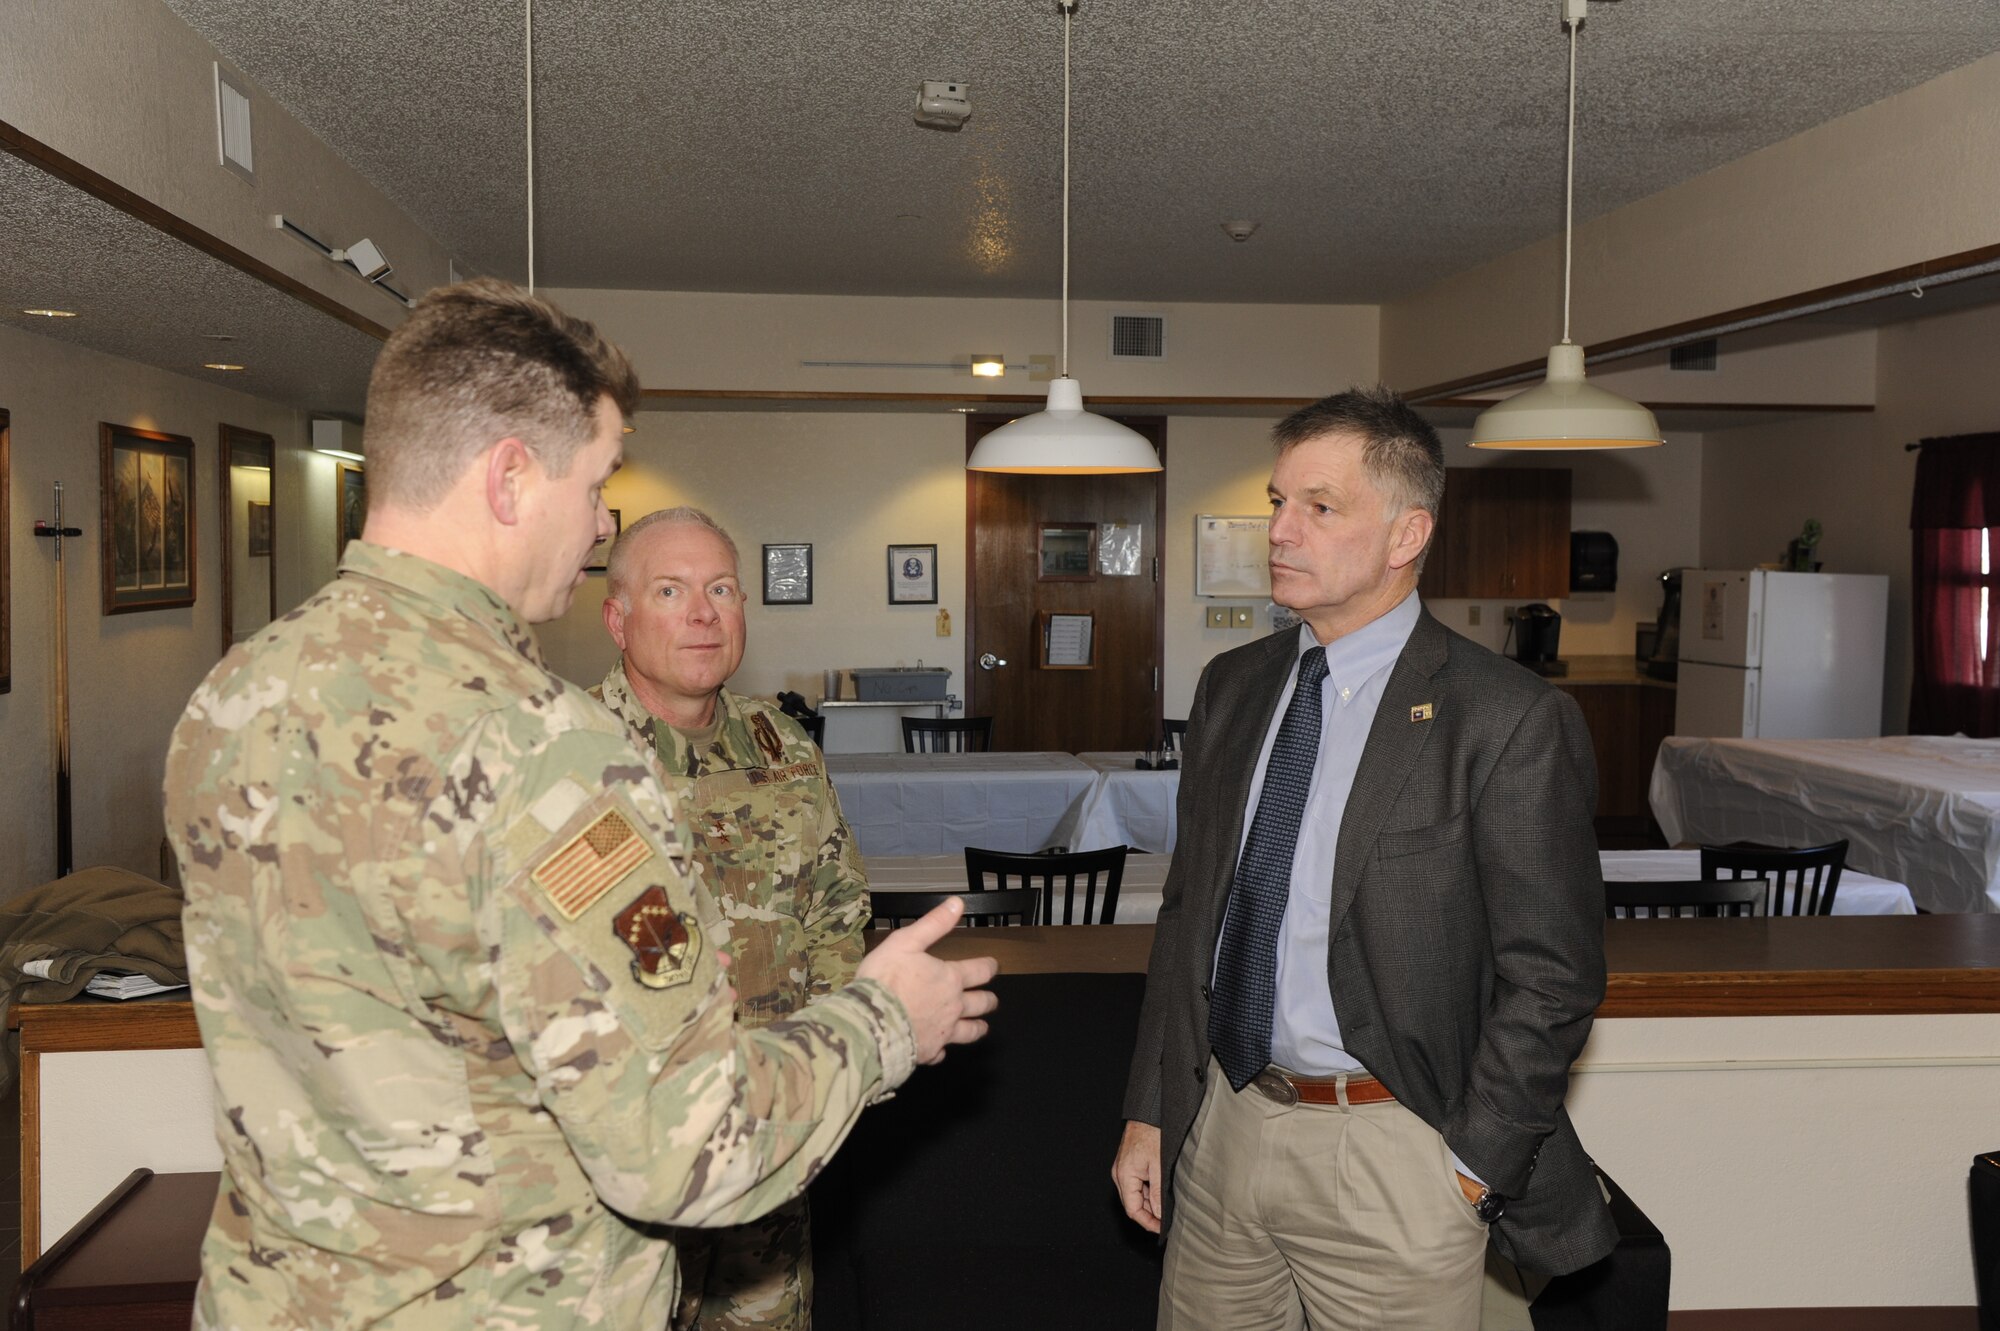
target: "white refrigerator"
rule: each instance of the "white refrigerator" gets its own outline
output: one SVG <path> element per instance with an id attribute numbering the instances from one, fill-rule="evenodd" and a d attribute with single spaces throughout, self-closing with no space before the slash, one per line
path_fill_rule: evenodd
<path id="1" fill-rule="evenodd" d="M 1886 576 L 1688 569 L 1683 572 L 1675 735 L 1695 737 L 1790 738 L 1856 738 L 1880 736 L 1888 580 Z"/>

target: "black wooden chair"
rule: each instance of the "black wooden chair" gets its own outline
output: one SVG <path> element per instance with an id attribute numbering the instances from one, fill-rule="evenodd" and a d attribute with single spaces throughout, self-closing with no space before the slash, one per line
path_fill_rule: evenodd
<path id="1" fill-rule="evenodd" d="M 902 731 L 906 753 L 941 752 L 985 752 L 990 750 L 993 717 L 986 716 L 957 719 L 902 718 Z"/>
<path id="2" fill-rule="evenodd" d="M 1165 718 L 1162 722 L 1162 751 L 1165 756 L 1179 757 L 1184 747 L 1188 723 L 1186 719 Z"/>
<path id="3" fill-rule="evenodd" d="M 1843 840 L 1815 847 L 1792 849 L 1767 847 L 1744 843 L 1700 847 L 1701 878 L 1726 880 L 1748 877 L 1768 878 L 1773 888 L 1766 913 L 1773 915 L 1831 915 L 1849 843 Z"/>
<path id="4" fill-rule="evenodd" d="M 968 847 L 964 850 L 969 890 L 975 894 L 990 895 L 986 880 L 992 878 L 995 890 L 1006 891 L 1012 878 L 1021 888 L 1038 887 L 1043 901 L 1042 924 L 1113 924 L 1128 848 L 1123 845 L 1109 849 L 1063 854 L 1013 854 Z M 1061 920 L 1052 918 L 1059 884 L 1064 902 Z M 1082 919 L 1074 919 L 1078 883 L 1083 886 Z M 1099 903 L 1100 882 L 1102 886 L 1101 907 Z"/>
<path id="5" fill-rule="evenodd" d="M 1614 919 L 1716 917 L 1748 917 L 1758 915 L 1765 900 L 1766 880 L 1749 878 L 1729 880 L 1618 881 L 1605 883 L 1606 917 Z"/>
<path id="6" fill-rule="evenodd" d="M 872 894 L 872 927 L 895 927 L 920 917 L 948 900 L 957 899 L 965 903 L 965 914 L 960 923 L 1033 925 L 1037 922 L 1040 893 L 1031 887 L 1000 891 L 978 892 L 877 892 Z"/>

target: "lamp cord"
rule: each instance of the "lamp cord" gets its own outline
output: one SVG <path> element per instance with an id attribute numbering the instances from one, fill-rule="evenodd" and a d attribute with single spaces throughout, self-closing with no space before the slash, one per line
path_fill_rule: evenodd
<path id="1" fill-rule="evenodd" d="M 1568 142 L 1566 160 L 1564 249 L 1563 325 L 1562 344 L 1570 345 L 1570 320 L 1576 113 L 1576 53 L 1580 21 L 1573 21 L 1568 24 L 1570 39 L 1568 105 Z"/>
<path id="2" fill-rule="evenodd" d="M 1064 5 L 1063 133 L 1062 248 L 1062 292 L 1061 309 L 1062 331 L 1062 376 L 1067 378 L 1069 373 L 1069 310 L 1070 240 L 1070 91 L 1071 21 L 1075 7 L 1073 3 Z"/>
<path id="3" fill-rule="evenodd" d="M 534 126 L 533 0 L 525 0 L 526 108 L 526 139 L 527 161 L 526 177 L 527 199 L 527 289 L 532 294 L 535 288 Z"/>

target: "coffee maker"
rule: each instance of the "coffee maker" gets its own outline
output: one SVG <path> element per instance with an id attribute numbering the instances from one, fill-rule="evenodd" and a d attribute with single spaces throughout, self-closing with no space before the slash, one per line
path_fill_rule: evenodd
<path id="1" fill-rule="evenodd" d="M 1530 603 L 1518 607 L 1514 624 L 1515 642 L 1515 659 L 1521 664 L 1544 675 L 1566 675 L 1566 664 L 1557 659 L 1562 616 L 1546 603 Z"/>

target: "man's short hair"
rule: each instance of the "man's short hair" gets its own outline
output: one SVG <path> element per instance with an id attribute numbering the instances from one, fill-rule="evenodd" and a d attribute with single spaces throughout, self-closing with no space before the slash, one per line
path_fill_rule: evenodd
<path id="1" fill-rule="evenodd" d="M 714 518 L 704 511 L 691 506 L 681 505 L 649 513 L 622 531 L 613 546 L 607 561 L 607 590 L 628 613 L 632 606 L 632 561 L 636 558 L 637 538 L 654 527 L 688 525 L 707 529 L 722 541 L 740 572 L 740 554 L 732 537 Z"/>
<path id="2" fill-rule="evenodd" d="M 627 356 L 589 324 L 522 288 L 494 278 L 480 278 L 429 291 L 390 336 L 375 363 L 369 385 L 365 431 L 370 494 L 421 510 L 437 505 L 476 457 L 501 438 L 518 437 L 549 475 L 566 476 L 578 451 L 594 437 L 600 401 L 609 396 L 621 414 L 630 416 L 639 403 L 639 381 Z"/>
<path id="3" fill-rule="evenodd" d="M 1391 390 L 1381 385 L 1371 388 L 1354 388 L 1322 399 L 1289 415 L 1274 428 L 1272 438 L 1280 456 L 1303 443 L 1332 434 L 1354 435 L 1362 440 L 1362 462 L 1372 482 L 1385 493 L 1397 510 L 1419 508 L 1437 517 L 1446 484 L 1443 445 L 1432 425 Z"/>

